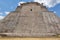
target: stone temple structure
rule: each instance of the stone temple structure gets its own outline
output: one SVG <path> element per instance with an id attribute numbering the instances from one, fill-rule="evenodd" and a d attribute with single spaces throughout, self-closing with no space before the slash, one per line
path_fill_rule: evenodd
<path id="1" fill-rule="evenodd" d="M 57 16 L 52 12 L 47 10 L 48 9 L 44 6 L 42 5 L 44 4 L 40 4 L 36 2 L 29 2 L 21 4 L 21 6 L 18 6 L 15 11 L 10 12 L 3 20 L 4 21 L 0 22 L 0 35 L 13 36 L 27 37 L 45 37 L 59 35 L 60 33 L 60 18 Z"/>

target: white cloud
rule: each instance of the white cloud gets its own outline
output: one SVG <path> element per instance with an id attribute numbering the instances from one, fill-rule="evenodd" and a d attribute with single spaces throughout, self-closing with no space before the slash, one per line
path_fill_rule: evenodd
<path id="1" fill-rule="evenodd" d="M 26 2 L 21 1 L 23 2 L 19 2 L 18 5 L 19 6 L 24 3 Z"/>
<path id="2" fill-rule="evenodd" d="M 0 13 L 0 20 L 1 20 L 6 16 L 1 16 L 4 14 L 1 12 Z M 11 12 L 5 12 L 6 15 L 10 13 Z"/>
<path id="3" fill-rule="evenodd" d="M 43 5 L 44 5 L 48 7 L 52 7 L 59 3 L 60 3 L 60 0 L 34 0 L 34 2 L 43 3 Z"/>
<path id="4" fill-rule="evenodd" d="M 9 14 L 11 12 L 5 12 L 5 14 Z"/>
<path id="5" fill-rule="evenodd" d="M 56 13 L 56 11 L 53 12 Z"/>
<path id="6" fill-rule="evenodd" d="M 6 16 L 0 16 L 0 20 L 1 20 Z"/>

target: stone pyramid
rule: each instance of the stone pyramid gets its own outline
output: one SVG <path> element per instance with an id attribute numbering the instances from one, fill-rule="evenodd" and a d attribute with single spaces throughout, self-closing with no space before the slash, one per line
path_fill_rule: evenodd
<path id="1" fill-rule="evenodd" d="M 17 7 L 15 11 L 10 12 L 3 20 L 4 21 L 0 22 L 0 35 L 14 36 L 27 37 L 41 37 L 52 36 L 59 35 L 60 33 L 60 18 L 57 16 L 52 12 L 47 10 L 48 9 L 44 6 L 42 5 L 44 4 L 40 4 L 36 2 L 26 2 L 28 3 L 24 3 Z"/>

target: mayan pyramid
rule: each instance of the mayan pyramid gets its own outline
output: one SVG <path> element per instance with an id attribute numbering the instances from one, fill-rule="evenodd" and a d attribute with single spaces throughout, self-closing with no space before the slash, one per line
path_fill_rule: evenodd
<path id="1" fill-rule="evenodd" d="M 48 11 L 48 9 L 44 6 L 42 5 L 44 4 L 40 4 L 36 2 L 26 2 L 28 3 L 24 3 L 19 6 L 17 6 L 16 10 L 9 13 L 0 23 L 0 35 L 14 36 L 27 37 L 41 37 L 52 36 L 59 35 L 60 33 L 60 18 L 59 17 L 55 15 L 56 14 L 50 11 Z"/>

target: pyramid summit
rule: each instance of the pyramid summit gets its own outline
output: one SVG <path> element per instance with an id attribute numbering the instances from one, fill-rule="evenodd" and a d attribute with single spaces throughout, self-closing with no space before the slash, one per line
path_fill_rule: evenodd
<path id="1" fill-rule="evenodd" d="M 27 5 L 30 6 L 32 5 L 39 6 L 41 10 L 41 11 L 45 11 L 43 10 L 48 11 L 46 7 L 46 6 L 43 5 L 43 2 L 42 4 L 35 2 L 26 2 L 28 3 L 23 3 L 15 9 L 17 10 L 15 11 L 19 11 L 19 7 L 21 10 L 22 7 Z M 33 8 L 35 6 L 31 7 Z"/>
<path id="2" fill-rule="evenodd" d="M 44 4 L 40 4 L 36 2 L 27 2 L 29 3 L 24 3 L 20 5 L 22 6 L 18 6 L 15 11 L 10 12 L 3 20 L 4 21 L 0 22 L 0 34 L 3 35 L 10 36 L 14 36 L 27 37 L 45 37 L 54 36 L 55 34 L 55 36 L 60 34 L 60 18 L 57 16 L 52 12 L 47 10 L 48 9 L 44 6 L 42 5 Z"/>

